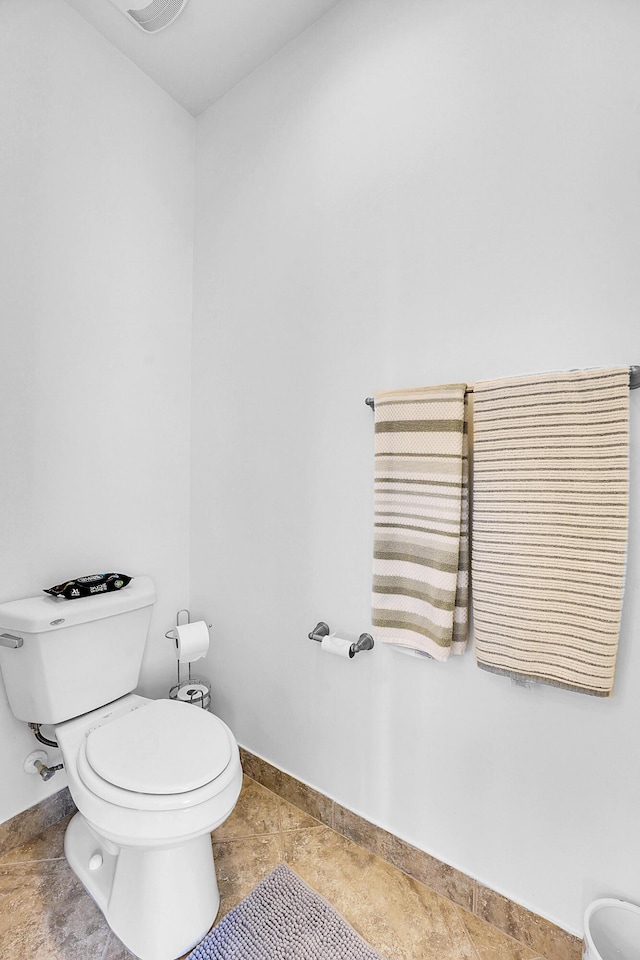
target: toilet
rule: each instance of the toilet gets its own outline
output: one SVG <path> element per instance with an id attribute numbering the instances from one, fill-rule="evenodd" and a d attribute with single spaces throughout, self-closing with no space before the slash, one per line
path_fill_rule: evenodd
<path id="1" fill-rule="evenodd" d="M 214 923 L 220 903 L 210 835 L 234 810 L 243 780 L 237 743 L 229 727 L 212 713 L 177 700 L 152 700 L 133 693 L 137 685 L 156 590 L 150 577 L 137 577 L 119 591 L 65 602 L 42 596 L 0 604 L 0 664 L 12 713 L 20 720 L 53 726 L 67 775 L 69 790 L 78 809 L 65 833 L 65 852 L 68 862 L 125 946 L 141 960 L 175 960 L 196 945 Z"/>

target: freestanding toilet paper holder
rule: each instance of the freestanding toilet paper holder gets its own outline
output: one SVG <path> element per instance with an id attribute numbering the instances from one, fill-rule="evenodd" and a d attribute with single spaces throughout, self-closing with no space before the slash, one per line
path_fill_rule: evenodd
<path id="1" fill-rule="evenodd" d="M 169 699 L 179 700 L 199 706 L 207 710 L 211 710 L 211 685 L 208 680 L 192 678 L 191 673 L 191 662 L 188 662 L 188 677 L 185 681 L 181 679 L 179 658 L 177 664 L 177 684 L 171 687 L 169 693 Z M 181 626 L 180 619 L 180 614 L 186 614 L 186 625 L 191 623 L 189 609 L 183 608 L 176 613 L 176 627 Z M 165 633 L 165 637 L 174 641 L 176 650 L 178 650 L 178 638 L 175 627 Z M 207 624 L 210 629 L 212 624 Z"/>
<path id="2" fill-rule="evenodd" d="M 355 654 L 363 651 L 372 649 L 374 646 L 374 640 L 370 633 L 362 633 L 357 641 L 351 644 L 349 651 L 349 657 L 353 658 Z M 330 634 L 330 629 L 327 623 L 321 621 L 316 626 L 308 635 L 309 639 L 320 642 Z"/>

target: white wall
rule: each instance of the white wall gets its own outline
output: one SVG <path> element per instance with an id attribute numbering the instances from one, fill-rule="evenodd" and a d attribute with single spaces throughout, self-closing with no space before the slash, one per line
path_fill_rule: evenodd
<path id="1" fill-rule="evenodd" d="M 65 578 L 112 569 L 153 576 L 159 593 L 143 673 L 143 689 L 166 694 L 175 674 L 175 660 L 164 632 L 175 623 L 175 610 L 188 604 L 189 404 L 195 121 L 60 0 L 4 0 L 0 5 L 0 321 L 2 329 L 0 516 L 0 601 L 31 595 Z M 23 758 L 38 745 L 26 728 L 12 717 L 0 682 L 0 822 L 64 786 L 64 772 L 45 784 L 21 771 Z"/>
<path id="2" fill-rule="evenodd" d="M 628 583 L 614 697 L 604 701 L 544 686 L 527 691 L 477 669 L 472 654 L 443 665 L 415 661 L 380 647 L 349 662 L 324 658 L 306 635 L 319 618 L 352 638 L 370 626 L 373 423 L 363 398 L 381 389 L 585 366 L 640 363 L 640 56 L 640 6 L 630 0 L 349 0 L 199 118 L 193 351 L 192 608 L 213 618 L 215 640 L 209 658 L 216 706 L 245 746 L 395 833 L 574 932 L 581 932 L 584 905 L 600 894 L 640 900 L 640 768 L 638 761 L 640 650 L 635 641 L 640 620 L 639 553 L 640 391 L 632 395 L 632 493 Z"/>

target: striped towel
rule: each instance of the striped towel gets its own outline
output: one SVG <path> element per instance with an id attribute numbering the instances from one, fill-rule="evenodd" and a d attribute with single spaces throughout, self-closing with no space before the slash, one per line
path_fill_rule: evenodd
<path id="1" fill-rule="evenodd" d="M 465 383 L 381 393 L 375 396 L 375 495 L 373 620 L 377 638 L 417 655 L 444 661 L 466 649 L 468 621 L 469 550 L 468 545 L 468 471 L 465 411 Z"/>
<path id="2" fill-rule="evenodd" d="M 628 419 L 629 369 L 624 368 L 529 376 L 474 385 L 474 489 L 472 555 L 474 627 L 478 665 L 487 670 L 532 679 L 599 696 L 607 696 L 612 692 L 625 576 L 628 508 Z"/>

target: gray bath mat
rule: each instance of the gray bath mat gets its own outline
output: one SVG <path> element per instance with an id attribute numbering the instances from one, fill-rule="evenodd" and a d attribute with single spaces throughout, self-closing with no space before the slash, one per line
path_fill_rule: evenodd
<path id="1" fill-rule="evenodd" d="M 189 955 L 188 960 L 384 960 L 346 922 L 331 905 L 309 887 L 283 863 L 255 887 L 253 891 L 224 917 Z"/>

